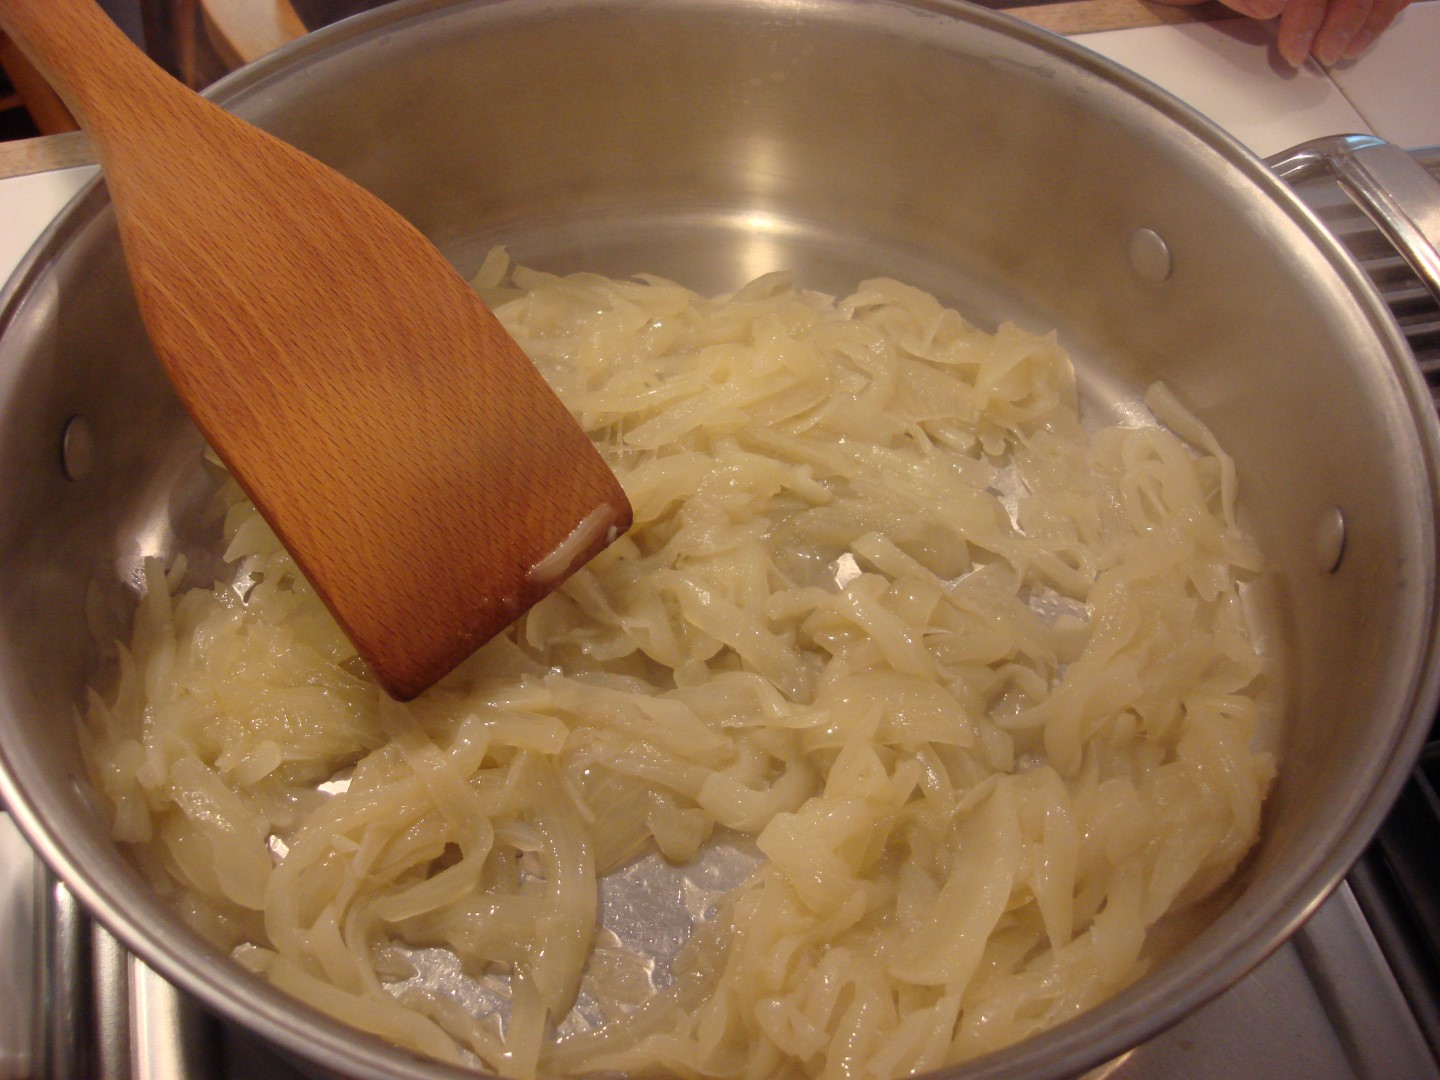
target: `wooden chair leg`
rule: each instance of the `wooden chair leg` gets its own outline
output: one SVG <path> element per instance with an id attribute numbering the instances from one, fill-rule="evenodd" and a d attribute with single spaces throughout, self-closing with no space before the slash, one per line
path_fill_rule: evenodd
<path id="1" fill-rule="evenodd" d="M 204 28 L 211 44 L 223 62 L 235 69 L 308 32 L 288 0 L 199 0 Z"/>
<path id="2" fill-rule="evenodd" d="M 223 73 L 250 62 L 308 31 L 288 0 L 175 0 L 172 17 L 192 31 L 175 35 L 182 43 L 174 60 L 181 80 L 198 89 Z M 0 32 L 0 64 L 18 99 L 42 135 L 78 131 L 78 125 L 57 94 L 13 42 Z M 196 33 L 203 26 L 204 42 L 198 42 Z"/>
<path id="3" fill-rule="evenodd" d="M 38 130 L 43 134 L 54 134 L 78 130 L 78 125 L 60 98 L 14 43 L 0 32 L 0 63 L 19 100 L 30 116 Z"/>

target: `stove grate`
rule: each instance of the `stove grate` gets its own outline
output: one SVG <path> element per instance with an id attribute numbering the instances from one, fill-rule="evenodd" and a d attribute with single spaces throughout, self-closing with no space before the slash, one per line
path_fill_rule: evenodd
<path id="1" fill-rule="evenodd" d="M 1432 1051 L 1440 1058 L 1440 856 L 1440 721 L 1438 717 L 1410 780 L 1377 835 L 1347 879 Z M 1373 223 L 1347 198 L 1333 178 L 1307 177 L 1292 186 L 1362 267 L 1381 294 L 1410 345 L 1435 402 L 1440 409 L 1440 302 Z M 1414 156 L 1440 183 L 1440 146 L 1413 151 Z"/>
<path id="2" fill-rule="evenodd" d="M 1283 166 L 1280 170 L 1295 191 L 1354 258 L 1379 291 L 1408 342 L 1438 408 L 1440 404 L 1440 302 L 1381 232 L 1341 189 L 1332 173 L 1295 171 L 1291 176 Z M 1440 146 L 1411 151 L 1421 164 L 1440 182 Z"/>
<path id="3" fill-rule="evenodd" d="M 1435 855 L 1440 849 L 1440 720 L 1410 779 L 1370 847 L 1352 870 L 1348 881 L 1432 1049 L 1440 1058 L 1440 859 Z"/>

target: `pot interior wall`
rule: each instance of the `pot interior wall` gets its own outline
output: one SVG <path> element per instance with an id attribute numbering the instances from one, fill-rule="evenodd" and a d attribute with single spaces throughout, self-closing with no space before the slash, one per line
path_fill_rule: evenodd
<path id="1" fill-rule="evenodd" d="M 1242 152 L 1174 105 L 1067 46 L 978 11 L 947 4 L 652 2 L 525 4 L 408 3 L 312 37 L 230 80 L 216 91 L 229 106 L 361 181 L 412 219 L 467 271 L 497 242 L 521 262 L 555 271 L 654 272 L 711 292 L 779 268 L 827 292 L 885 273 L 931 290 L 984 325 L 1008 319 L 1058 332 L 1081 366 L 1086 399 L 1097 414 L 1124 416 L 1148 383 L 1161 378 L 1209 422 L 1240 463 L 1245 514 L 1272 563 L 1261 595 L 1274 699 L 1283 702 L 1282 771 L 1261 843 L 1223 915 L 1169 963 L 1102 1012 L 1004 1060 L 1043 1069 L 1043 1053 L 1079 1063 L 1175 1016 L 1252 965 L 1358 851 L 1419 729 L 1409 714 L 1426 678 L 1434 568 L 1429 428 L 1418 426 L 1398 338 L 1327 239 Z M 97 660 L 96 637 L 124 631 L 141 556 L 207 547 L 198 443 L 143 343 L 102 192 L 90 191 L 7 295 L 0 352 L 0 540 L 5 792 L 32 835 L 125 940 L 167 973 L 300 1047 L 345 1058 L 336 1025 L 286 1016 L 270 991 L 250 985 L 176 933 L 99 829 L 73 739 L 73 715 Z M 77 415 L 94 436 L 94 467 L 70 480 L 61 461 L 62 432 Z M 1314 531 L 1334 507 L 1350 526 L 1338 571 L 1316 565 Z M 1164 279 L 1131 258 L 1136 230 L 1153 229 L 1169 247 Z"/>

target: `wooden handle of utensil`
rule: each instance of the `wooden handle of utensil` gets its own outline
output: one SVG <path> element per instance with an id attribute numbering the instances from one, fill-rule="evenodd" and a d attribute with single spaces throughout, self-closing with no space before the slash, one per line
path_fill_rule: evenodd
<path id="1" fill-rule="evenodd" d="M 88 0 L 0 0 L 0 20 L 49 77 L 97 144 L 139 310 L 155 350 L 197 426 L 248 492 L 388 690 L 405 698 L 427 688 L 628 527 L 632 513 L 617 480 L 539 372 L 440 252 L 410 223 L 352 181 L 186 89 L 155 66 Z"/>

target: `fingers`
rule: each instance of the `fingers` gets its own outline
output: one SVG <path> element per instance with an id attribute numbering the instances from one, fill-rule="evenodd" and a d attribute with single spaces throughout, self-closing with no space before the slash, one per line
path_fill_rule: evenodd
<path id="1" fill-rule="evenodd" d="M 1346 0 L 1331 5 L 1327 11 L 1324 21 L 1311 46 L 1311 52 L 1320 63 L 1329 66 L 1336 63 L 1353 40 L 1367 24 L 1372 10 L 1372 0 Z"/>
<path id="2" fill-rule="evenodd" d="M 1284 61 L 1292 67 L 1298 68 L 1304 63 L 1327 17 L 1327 0 L 1288 0 L 1280 17 L 1277 41 L 1277 49 Z"/>
<path id="3" fill-rule="evenodd" d="M 1282 59 L 1292 67 L 1299 68 L 1310 54 L 1326 66 L 1359 57 L 1412 0 L 1222 0 L 1225 6 L 1242 15 L 1263 21 L 1279 17 L 1277 49 Z M 1154 0 L 1159 3 L 1175 6 L 1187 6 L 1204 0 Z"/>
<path id="4" fill-rule="evenodd" d="M 1411 0 L 1225 0 L 1228 7 L 1256 18 L 1269 18 L 1279 13 L 1277 50 L 1286 63 L 1298 69 L 1310 54 L 1328 67 L 1344 59 L 1352 59 L 1363 53 Z M 1275 9 L 1269 16 L 1253 9 L 1270 7 Z"/>

